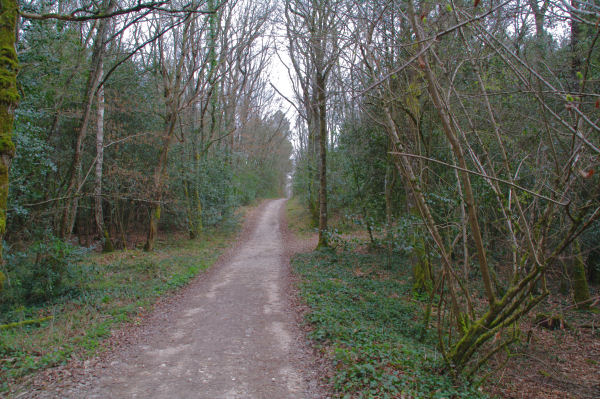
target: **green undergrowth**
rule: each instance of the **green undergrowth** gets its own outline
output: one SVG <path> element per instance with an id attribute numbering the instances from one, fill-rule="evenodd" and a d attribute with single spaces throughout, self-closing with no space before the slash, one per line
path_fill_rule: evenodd
<path id="1" fill-rule="evenodd" d="M 141 317 L 160 296 L 182 287 L 200 272 L 211 266 L 222 252 L 232 241 L 235 233 L 233 228 L 226 231 L 208 231 L 195 241 L 182 237 L 172 237 L 158 244 L 157 249 L 150 254 L 139 250 L 127 250 L 104 254 L 89 254 L 80 261 L 70 266 L 64 295 L 44 304 L 5 306 L 0 313 L 0 325 L 7 327 L 0 330 L 0 392 L 8 390 L 24 376 L 38 370 L 65 363 L 73 356 L 84 358 L 102 351 L 104 340 L 111 335 L 111 330 L 123 323 L 140 323 Z"/>
<path id="2" fill-rule="evenodd" d="M 294 269 L 301 277 L 300 289 L 301 295 L 311 309 L 305 318 L 313 326 L 309 337 L 333 360 L 335 372 L 331 382 L 340 398 L 484 398 L 483 394 L 465 384 L 456 383 L 444 372 L 443 361 L 436 347 L 435 332 L 429 331 L 423 334 L 422 327 L 424 302 L 413 295 L 410 269 L 399 256 L 388 269 L 385 254 L 336 253 L 332 251 L 320 251 L 297 255 L 293 260 Z"/>
<path id="3" fill-rule="evenodd" d="M 286 214 L 288 227 L 297 235 L 303 237 L 313 234 L 317 231 L 317 227 L 311 223 L 311 218 L 310 213 L 297 197 L 292 197 L 286 201 Z"/>

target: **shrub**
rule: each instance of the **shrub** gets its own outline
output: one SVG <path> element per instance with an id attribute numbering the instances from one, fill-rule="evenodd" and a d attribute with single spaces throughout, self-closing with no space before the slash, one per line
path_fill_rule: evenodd
<path id="1" fill-rule="evenodd" d="M 24 251 L 11 252 L 7 250 L 6 257 L 6 269 L 7 279 L 0 301 L 7 303 L 20 303 L 29 304 L 45 302 L 55 298 L 65 293 L 67 276 L 71 267 L 80 257 L 82 250 L 55 237 L 36 242 Z"/>

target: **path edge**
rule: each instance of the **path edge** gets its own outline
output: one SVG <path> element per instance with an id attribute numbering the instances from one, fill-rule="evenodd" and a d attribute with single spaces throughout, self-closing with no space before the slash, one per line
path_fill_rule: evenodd
<path id="1" fill-rule="evenodd" d="M 301 278 L 295 273 L 291 264 L 291 260 L 294 255 L 301 253 L 312 252 L 316 247 L 318 241 L 318 237 L 316 233 L 305 238 L 298 237 L 288 226 L 287 213 L 287 203 L 290 198 L 286 198 L 283 202 L 279 210 L 279 227 L 282 238 L 284 249 L 282 263 L 284 267 L 285 295 L 292 314 L 294 316 L 296 325 L 302 338 L 301 349 L 310 356 L 318 379 L 316 388 L 320 398 L 330 398 L 334 396 L 331 382 L 331 378 L 334 374 L 331 362 L 322 351 L 315 347 L 308 335 L 312 330 L 312 328 L 305 318 L 311 309 L 303 299 L 300 294 L 299 286 L 301 282 Z"/>

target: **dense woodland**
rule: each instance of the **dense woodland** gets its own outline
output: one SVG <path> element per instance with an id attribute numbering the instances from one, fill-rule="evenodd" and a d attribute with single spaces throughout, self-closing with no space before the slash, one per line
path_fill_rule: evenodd
<path id="1" fill-rule="evenodd" d="M 290 169 L 289 121 L 274 105 L 267 78 L 271 39 L 267 36 L 272 5 L 267 3 L 207 1 L 190 4 L 148 3 L 141 10 L 107 18 L 96 18 L 96 13 L 117 14 L 129 5 L 110 1 L 88 5 L 97 10 L 77 9 L 78 4 L 34 2 L 20 7 L 36 14 L 33 18 L 19 18 L 17 48 L 19 63 L 17 89 L 20 100 L 14 114 L 14 156 L 10 170 L 10 192 L 6 206 L 5 257 L 9 268 L 14 254 L 22 255 L 31 244 L 55 247 L 52 251 L 60 252 L 64 242 L 108 250 L 131 247 L 143 236 L 145 248 L 152 251 L 159 230 L 185 230 L 193 239 L 205 228 L 229 222 L 237 206 L 251 203 L 257 198 L 281 195 Z M 50 276 L 44 259 L 33 260 L 34 265 L 23 265 L 22 276 L 8 269 L 7 289 L 33 284 L 31 273 L 41 273 L 40 278 L 59 281 L 60 276 Z M 44 18 L 45 14 L 57 10 L 67 19 Z M 23 292 L 17 295 L 52 296 L 48 293 Z M 86 22 L 77 21 L 79 13 L 91 16 Z M 31 291 L 45 288 L 30 286 Z"/>
<path id="2" fill-rule="evenodd" d="M 307 208 L 319 237 L 318 248 L 341 247 L 345 239 L 330 220 L 354 224 L 353 232 L 363 231 L 369 249 L 404 259 L 413 276 L 413 290 L 424 300 L 423 329 L 434 331 L 447 373 L 470 377 L 498 353 L 520 339 L 519 321 L 554 294 L 568 296 L 572 307 L 585 312 L 599 304 L 594 289 L 600 282 L 600 182 L 597 171 L 600 160 L 600 3 L 594 0 L 419 1 L 413 0 L 221 0 L 136 2 L 127 0 L 22 2 L 2 0 L 0 92 L 1 215 L 0 232 L 3 236 L 2 301 L 4 307 L 50 299 L 61 278 L 60 257 L 78 246 L 108 251 L 141 243 L 151 252 L 160 231 L 184 231 L 193 239 L 206 227 L 229 223 L 236 207 L 264 197 L 281 196 L 293 164 L 292 193 Z M 291 92 L 272 84 L 272 73 L 285 74 L 291 81 Z"/>
<path id="3" fill-rule="evenodd" d="M 339 241 L 328 225 L 328 214 L 338 213 L 365 227 L 372 247 L 386 248 L 392 256 L 407 255 L 412 261 L 415 290 L 429 298 L 423 324 L 439 331 L 439 349 L 453 372 L 471 376 L 495 354 L 519 339 L 518 321 L 553 293 L 572 292 L 572 306 L 587 308 L 598 300 L 590 296 L 589 282 L 599 283 L 598 241 L 599 191 L 597 168 L 599 159 L 598 34 L 597 18 L 600 7 L 595 2 L 531 1 L 480 2 L 348 1 L 307 2 L 289 0 L 284 11 L 299 113 L 303 119 L 294 189 L 302 195 L 319 231 L 319 247 Z"/>

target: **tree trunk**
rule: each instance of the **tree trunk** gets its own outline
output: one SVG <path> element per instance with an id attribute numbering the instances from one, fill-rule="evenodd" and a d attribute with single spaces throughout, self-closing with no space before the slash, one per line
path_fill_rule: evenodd
<path id="1" fill-rule="evenodd" d="M 327 146 L 328 140 L 326 120 L 326 101 L 325 86 L 326 82 L 322 73 L 317 72 L 317 78 L 316 80 L 318 93 L 319 115 L 319 156 L 320 160 L 319 169 L 319 180 L 320 184 L 319 191 L 319 229 L 318 248 L 328 247 L 327 227 L 327 172 L 326 162 L 327 160 Z"/>
<path id="2" fill-rule="evenodd" d="M 538 4 L 538 0 L 529 0 L 529 4 L 532 10 L 534 16 L 534 20 L 536 29 L 536 38 L 540 45 L 545 35 L 544 28 L 545 18 L 548 6 L 548 2 L 546 1 L 543 2 L 542 7 Z"/>
<path id="3" fill-rule="evenodd" d="M 161 214 L 161 210 L 160 199 L 158 199 L 152 206 L 150 210 L 149 221 L 149 228 L 146 242 L 144 248 L 145 251 L 149 252 L 154 250 L 155 243 L 158 232 L 158 223 L 160 219 Z"/>
<path id="4" fill-rule="evenodd" d="M 104 42 L 106 34 L 108 30 L 108 19 L 102 19 L 98 21 L 97 33 L 94 41 L 91 64 L 91 69 L 86 86 L 84 112 L 79 124 L 77 131 L 77 136 L 74 148 L 74 153 L 69 175 L 69 183 L 65 194 L 66 200 L 60 224 L 59 233 L 60 238 L 68 238 L 72 231 L 78 207 L 78 197 L 81 186 L 81 169 L 82 163 L 83 143 L 87 130 L 90 119 L 93 101 L 101 76 L 101 67 L 104 50 Z M 107 11 L 109 12 L 113 5 L 112 1 L 108 0 Z"/>
<path id="5" fill-rule="evenodd" d="M 9 169 L 15 153 L 15 148 L 12 138 L 14 123 L 14 111 L 18 103 L 19 97 L 16 78 L 19 66 L 17 55 L 15 48 L 18 2 L 14 0 L 0 0 L 0 108 L 0 263 L 3 262 L 2 242 L 6 229 L 6 216 L 9 182 Z M 0 275 L 0 280 L 4 277 Z"/>
<path id="6" fill-rule="evenodd" d="M 575 11 L 571 11 L 570 29 L 571 29 L 570 33 L 571 35 L 570 39 L 571 55 L 571 72 L 573 80 L 573 90 L 579 90 L 579 78 L 577 77 L 577 73 L 580 72 L 581 64 L 578 48 L 579 44 L 580 28 L 579 22 L 576 20 L 577 16 Z M 578 9 L 579 7 L 579 1 L 572 0 L 571 4 L 573 8 Z"/>
<path id="7" fill-rule="evenodd" d="M 467 210 L 467 218 L 471 231 L 472 238 L 476 248 L 480 270 L 487 299 L 490 305 L 494 307 L 496 300 L 496 295 L 493 285 L 484 244 L 478 219 L 478 213 L 477 206 L 471 184 L 470 178 L 466 172 L 461 172 L 460 175 L 464 196 L 465 205 Z M 460 167 L 464 170 L 468 169 L 462 146 L 459 141 L 451 121 L 451 117 L 443 103 L 443 99 L 437 87 L 437 81 L 434 76 L 429 63 L 427 55 L 423 55 L 420 59 L 423 64 L 425 79 L 428 83 L 428 90 L 434 107 L 437 111 L 441 121 L 442 129 L 447 139 Z M 419 40 L 419 49 L 422 50 L 423 46 L 422 42 L 424 34 L 415 14 L 413 3 L 409 1 L 409 12 L 411 23 L 417 39 Z"/>
<path id="8" fill-rule="evenodd" d="M 573 243 L 575 256 L 573 267 L 573 298 L 578 309 L 585 309 L 589 308 L 591 297 L 587 280 L 585 264 L 582 256 L 579 241 L 577 240 Z"/>
<path id="9" fill-rule="evenodd" d="M 318 147 L 318 112 L 315 108 L 316 98 L 311 99 L 309 94 L 305 94 L 306 109 L 308 120 L 307 119 L 308 137 L 308 150 L 307 155 L 308 167 L 307 171 L 308 185 L 308 208 L 310 212 L 313 226 L 318 226 L 319 220 L 319 209 L 317 184 L 318 176 L 318 163 L 317 156 L 319 152 Z"/>
<path id="10" fill-rule="evenodd" d="M 387 260 L 387 267 L 391 269 L 391 265 L 393 246 L 393 234 L 392 230 L 393 214 L 393 209 L 392 198 L 395 181 L 395 175 L 393 166 L 389 151 L 391 151 L 392 144 L 390 138 L 388 138 L 387 158 L 386 171 L 384 183 L 385 189 L 385 201 L 386 229 L 386 238 Z"/>
<path id="11" fill-rule="evenodd" d="M 194 173 L 192 199 L 192 205 L 193 207 L 192 212 L 193 218 L 192 222 L 193 226 L 193 231 L 190 235 L 190 238 L 197 238 L 203 229 L 202 216 L 202 205 L 200 197 L 200 154 L 197 147 L 194 150 Z"/>
<path id="12" fill-rule="evenodd" d="M 94 196 L 95 200 L 95 219 L 97 232 L 102 238 L 104 231 L 104 226 L 102 204 L 102 180 L 103 162 L 104 130 L 104 90 L 103 86 L 99 86 L 97 93 L 97 119 L 96 142 L 96 155 L 95 178 Z M 103 72 L 103 63 L 100 61 L 99 70 L 99 75 L 102 76 Z"/>
<path id="13" fill-rule="evenodd" d="M 113 247 L 108 229 L 104 226 L 104 220 L 102 204 L 102 184 L 104 148 L 104 114 L 105 108 L 104 87 L 102 84 L 97 91 L 97 120 L 96 143 L 96 154 L 95 176 L 94 199 L 95 204 L 94 208 L 95 214 L 95 221 L 97 233 L 103 240 L 103 252 L 113 252 Z M 99 76 L 103 77 L 103 64 L 101 59 L 99 66 Z"/>
<path id="14" fill-rule="evenodd" d="M 589 252 L 586 261 L 586 265 L 588 269 L 588 276 L 590 284 L 600 284 L 600 248 L 594 246 Z"/>
<path id="15" fill-rule="evenodd" d="M 186 177 L 184 172 L 182 169 L 182 182 L 186 204 L 186 211 L 189 237 L 191 240 L 198 238 L 203 229 L 202 220 L 202 209 L 199 190 L 200 190 L 200 154 L 198 150 L 198 146 L 194 138 L 192 143 L 193 161 L 192 173 L 190 177 Z"/>
<path id="16" fill-rule="evenodd" d="M 162 43 L 159 39 L 161 70 L 164 84 L 165 110 L 165 123 L 162 137 L 163 141 L 153 176 L 153 195 L 149 218 L 149 228 L 146 243 L 144 247 L 145 251 L 151 251 L 154 249 L 156 237 L 158 233 L 158 225 L 161 215 L 161 207 L 163 186 L 163 179 L 167 165 L 169 151 L 174 135 L 175 129 L 181 109 L 182 100 L 182 96 L 185 90 L 181 90 L 184 79 L 182 75 L 184 68 L 185 57 L 179 57 L 174 66 L 174 70 L 170 71 L 175 75 L 170 75 L 168 67 L 164 62 L 164 55 L 162 52 Z M 189 44 L 189 31 L 193 20 L 189 18 L 184 26 L 181 38 L 181 54 L 185 54 Z M 186 82 L 191 78 L 187 77 Z"/>
<path id="17" fill-rule="evenodd" d="M 167 164 L 169 148 L 174 134 L 177 117 L 177 113 L 173 111 L 169 111 L 169 114 L 167 115 L 163 145 L 160 152 L 158 162 L 154 171 L 153 184 L 154 197 L 149 216 L 149 226 L 147 238 L 144 248 L 145 251 L 154 251 L 156 237 L 158 233 L 158 225 L 161 214 L 162 188 L 162 180 Z"/>

